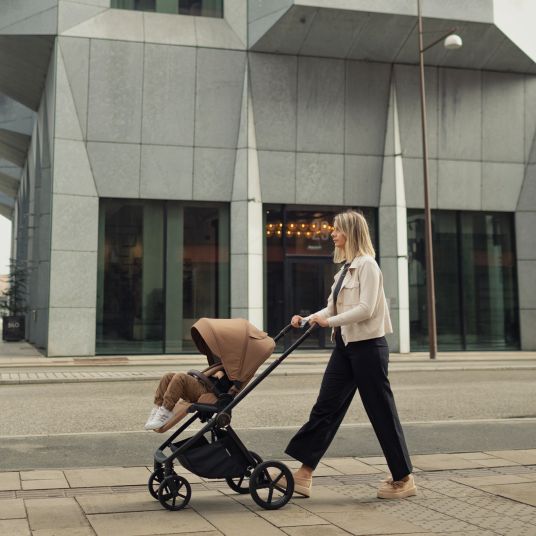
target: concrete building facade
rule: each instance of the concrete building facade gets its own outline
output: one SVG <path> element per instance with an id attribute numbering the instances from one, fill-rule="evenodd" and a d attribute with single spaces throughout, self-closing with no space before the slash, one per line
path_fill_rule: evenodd
<path id="1" fill-rule="evenodd" d="M 309 311 L 324 300 L 334 268 L 329 261 L 329 227 L 333 214 L 349 206 L 362 209 L 373 230 L 395 331 L 389 340 L 392 350 L 403 352 L 425 348 L 426 322 L 422 246 L 423 170 L 420 119 L 416 1 L 358 0 L 225 0 L 218 2 L 87 0 L 21 0 L 0 5 L 0 204 L 3 215 L 13 220 L 13 254 L 31 265 L 26 338 L 50 356 L 177 352 L 189 350 L 189 325 L 199 316 L 244 317 L 272 332 L 284 325 L 290 312 Z M 528 23 L 536 13 L 531 1 L 478 0 L 468 4 L 457 0 L 424 0 L 423 17 L 430 39 L 455 26 L 465 45 L 456 53 L 437 46 L 426 53 L 426 85 L 440 349 L 536 349 L 536 44 Z M 320 336 L 309 346 L 322 347 L 330 343 Z"/>

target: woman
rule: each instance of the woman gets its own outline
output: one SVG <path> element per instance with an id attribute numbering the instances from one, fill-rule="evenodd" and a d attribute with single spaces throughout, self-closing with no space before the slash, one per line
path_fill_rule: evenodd
<path id="1" fill-rule="evenodd" d="M 405 498 L 416 494 L 412 467 L 388 378 L 389 349 L 384 334 L 393 332 L 384 292 L 382 274 L 375 260 L 375 253 L 365 218 L 354 210 L 338 214 L 334 220 L 334 229 L 331 234 L 335 247 L 334 262 L 346 262 L 337 275 L 325 308 L 307 317 L 293 316 L 291 322 L 297 328 L 303 320 L 324 327 L 331 327 L 335 346 L 323 377 L 319 395 L 307 422 L 290 441 L 285 452 L 303 464 L 295 474 L 295 491 L 301 495 L 310 497 L 313 471 L 328 448 L 357 390 L 379 441 L 392 476 L 381 484 L 377 494 L 379 498 Z"/>

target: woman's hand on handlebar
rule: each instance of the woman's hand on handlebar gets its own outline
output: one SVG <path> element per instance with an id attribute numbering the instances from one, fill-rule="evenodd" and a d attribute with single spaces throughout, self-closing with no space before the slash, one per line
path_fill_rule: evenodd
<path id="1" fill-rule="evenodd" d="M 298 328 L 302 327 L 301 322 L 303 321 L 303 317 L 302 317 L 298 315 L 294 315 L 291 320 L 291 324 L 294 328 Z"/>
<path id="2" fill-rule="evenodd" d="M 318 314 L 313 314 L 309 319 L 309 324 L 313 325 L 317 324 L 321 327 L 328 327 L 329 325 L 327 319 L 326 319 L 322 316 Z"/>

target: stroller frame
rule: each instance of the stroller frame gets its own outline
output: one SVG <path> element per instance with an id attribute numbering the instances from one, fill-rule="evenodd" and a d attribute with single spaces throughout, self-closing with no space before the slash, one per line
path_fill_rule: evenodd
<path id="1" fill-rule="evenodd" d="M 247 385 L 232 399 L 225 395 L 214 404 L 192 403 L 188 411 L 194 414 L 154 452 L 154 471 L 148 481 L 149 492 L 168 510 L 180 510 L 188 504 L 191 496 L 191 488 L 186 478 L 174 472 L 173 466 L 175 459 L 188 469 L 185 459 L 189 450 L 204 442 L 207 448 L 223 439 L 234 454 L 226 450 L 232 460 L 234 455 L 241 459 L 243 470 L 241 475 L 236 474 L 236 468 L 228 474 L 216 476 L 203 475 L 201 470 L 196 473 L 207 478 L 225 478 L 230 488 L 239 493 L 250 493 L 257 504 L 266 509 L 276 509 L 285 505 L 292 496 L 294 489 L 294 483 L 292 474 L 286 465 L 278 461 L 264 461 L 255 453 L 248 450 L 230 424 L 232 409 L 236 406 L 280 365 L 313 331 L 318 326 L 312 325 L 306 331 L 260 374 Z M 200 430 L 187 439 L 175 444 L 174 440 L 198 419 L 205 424 Z M 293 327 L 289 323 L 274 338 L 275 343 Z M 264 498 L 259 491 L 268 488 L 268 497 Z M 208 443 L 204 435 L 211 432 L 212 443 Z M 282 497 L 274 498 L 274 491 L 282 493 Z M 249 478 L 249 485 L 242 485 L 245 478 Z M 166 449 L 171 450 L 171 454 L 165 453 Z"/>

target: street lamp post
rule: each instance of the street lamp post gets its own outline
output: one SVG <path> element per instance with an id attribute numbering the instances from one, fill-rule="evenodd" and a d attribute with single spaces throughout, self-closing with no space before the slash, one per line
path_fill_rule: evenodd
<path id="1" fill-rule="evenodd" d="M 423 150 L 423 172 L 425 239 L 426 276 L 427 294 L 428 326 L 430 359 L 435 359 L 437 354 L 437 337 L 435 303 L 435 290 L 432 236 L 431 213 L 429 199 L 429 178 L 427 132 L 426 103 L 424 68 L 424 52 L 443 40 L 446 48 L 453 49 L 461 47 L 462 41 L 460 37 L 455 34 L 456 28 L 450 31 L 425 47 L 423 40 L 423 24 L 421 12 L 421 1 L 417 0 L 418 16 L 419 54 L 420 91 L 421 103 L 422 142 Z"/>

